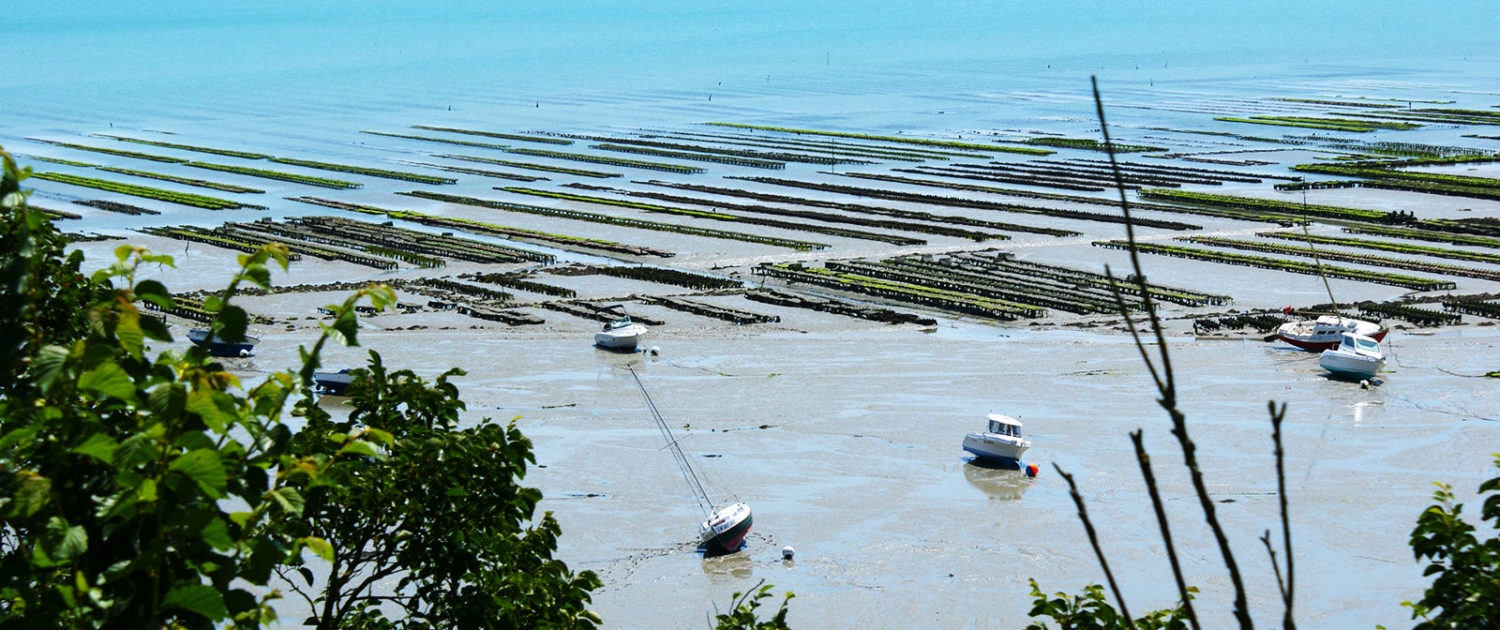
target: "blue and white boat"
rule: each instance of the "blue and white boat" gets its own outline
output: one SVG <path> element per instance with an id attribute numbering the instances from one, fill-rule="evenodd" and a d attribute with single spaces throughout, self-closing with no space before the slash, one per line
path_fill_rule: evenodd
<path id="1" fill-rule="evenodd" d="M 1336 376 L 1358 379 L 1366 379 L 1372 377 L 1383 367 L 1384 359 L 1377 340 L 1371 337 L 1347 332 L 1342 334 L 1338 348 L 1323 351 L 1319 360 L 1319 365 Z"/>
<path id="2" fill-rule="evenodd" d="M 313 379 L 316 393 L 329 396 L 343 396 L 345 391 L 353 379 L 352 369 L 345 368 L 336 372 L 318 371 L 314 372 Z"/>
<path id="3" fill-rule="evenodd" d="M 987 415 L 988 425 L 986 431 L 968 433 L 963 441 L 963 449 L 979 458 L 995 463 L 1010 465 L 1019 464 L 1021 455 L 1031 446 L 1031 442 L 1022 437 L 1022 425 L 1019 420 L 1005 415 L 992 413 Z"/>

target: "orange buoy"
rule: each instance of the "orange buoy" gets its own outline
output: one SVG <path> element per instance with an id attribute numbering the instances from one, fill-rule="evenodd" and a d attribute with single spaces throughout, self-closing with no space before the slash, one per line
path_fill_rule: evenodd
<path id="1" fill-rule="evenodd" d="M 1039 471 L 1039 467 L 1034 463 L 1028 465 L 1025 470 L 1028 477 L 1036 477 Z"/>

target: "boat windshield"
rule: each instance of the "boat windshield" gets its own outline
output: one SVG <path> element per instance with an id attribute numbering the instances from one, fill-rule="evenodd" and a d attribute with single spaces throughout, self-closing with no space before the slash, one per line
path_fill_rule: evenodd
<path id="1" fill-rule="evenodd" d="M 613 320 L 605 324 L 604 330 L 609 330 L 627 327 L 631 324 L 631 319 L 627 316 L 623 316 Z"/>
<path id="2" fill-rule="evenodd" d="M 1020 427 L 1015 426 L 1007 423 L 992 420 L 989 422 L 990 428 L 990 433 L 1007 436 L 1020 437 Z"/>
<path id="3" fill-rule="evenodd" d="M 1358 348 L 1360 350 L 1373 353 L 1378 353 L 1378 343 L 1370 339 L 1355 339 L 1354 341 Z"/>

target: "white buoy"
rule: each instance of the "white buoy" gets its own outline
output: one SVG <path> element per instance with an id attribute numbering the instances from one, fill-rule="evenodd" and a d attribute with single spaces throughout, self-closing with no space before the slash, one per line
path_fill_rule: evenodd
<path id="1" fill-rule="evenodd" d="M 655 346 L 651 346 L 648 351 L 649 355 L 654 357 L 659 356 L 660 352 L 659 347 Z"/>
<path id="2" fill-rule="evenodd" d="M 1369 389 L 1371 385 L 1370 381 L 1367 379 L 1361 381 L 1360 385 L 1362 389 Z"/>
<path id="3" fill-rule="evenodd" d="M 792 546 L 789 545 L 782 548 L 782 556 L 784 560 L 792 560 L 795 554 L 795 551 Z"/>
<path id="4" fill-rule="evenodd" d="M 245 349 L 241 349 L 239 352 L 239 357 L 243 358 L 251 356 L 249 350 Z"/>

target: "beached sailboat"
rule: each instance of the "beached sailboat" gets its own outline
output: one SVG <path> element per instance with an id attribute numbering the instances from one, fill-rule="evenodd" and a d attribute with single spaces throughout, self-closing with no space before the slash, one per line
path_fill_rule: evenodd
<path id="1" fill-rule="evenodd" d="M 1335 315 L 1325 315 L 1312 320 L 1306 320 L 1284 323 L 1276 329 L 1276 338 L 1307 351 L 1331 350 L 1340 346 L 1342 335 L 1353 334 L 1369 338 L 1379 342 L 1387 335 L 1388 329 L 1378 324 L 1362 320 Z"/>
<path id="2" fill-rule="evenodd" d="M 1307 243 L 1335 311 L 1333 315 L 1320 316 L 1315 319 L 1290 322 L 1284 323 L 1276 329 L 1275 338 L 1307 351 L 1333 350 L 1340 346 L 1342 337 L 1347 333 L 1367 337 L 1379 342 L 1387 335 L 1388 329 L 1376 323 L 1342 316 L 1338 312 L 1337 303 L 1332 294 L 1331 286 L 1322 271 L 1321 262 L 1309 235 Z M 1308 233 L 1304 224 L 1304 234 Z"/>
<path id="3" fill-rule="evenodd" d="M 739 551 L 744 545 L 744 540 L 752 525 L 753 519 L 750 507 L 745 502 L 737 502 L 724 506 L 717 505 L 709 498 L 697 472 L 693 468 L 632 366 L 627 366 L 645 398 L 648 407 L 686 481 L 706 513 L 706 518 L 699 524 L 699 537 L 706 555 L 717 555 Z"/>

